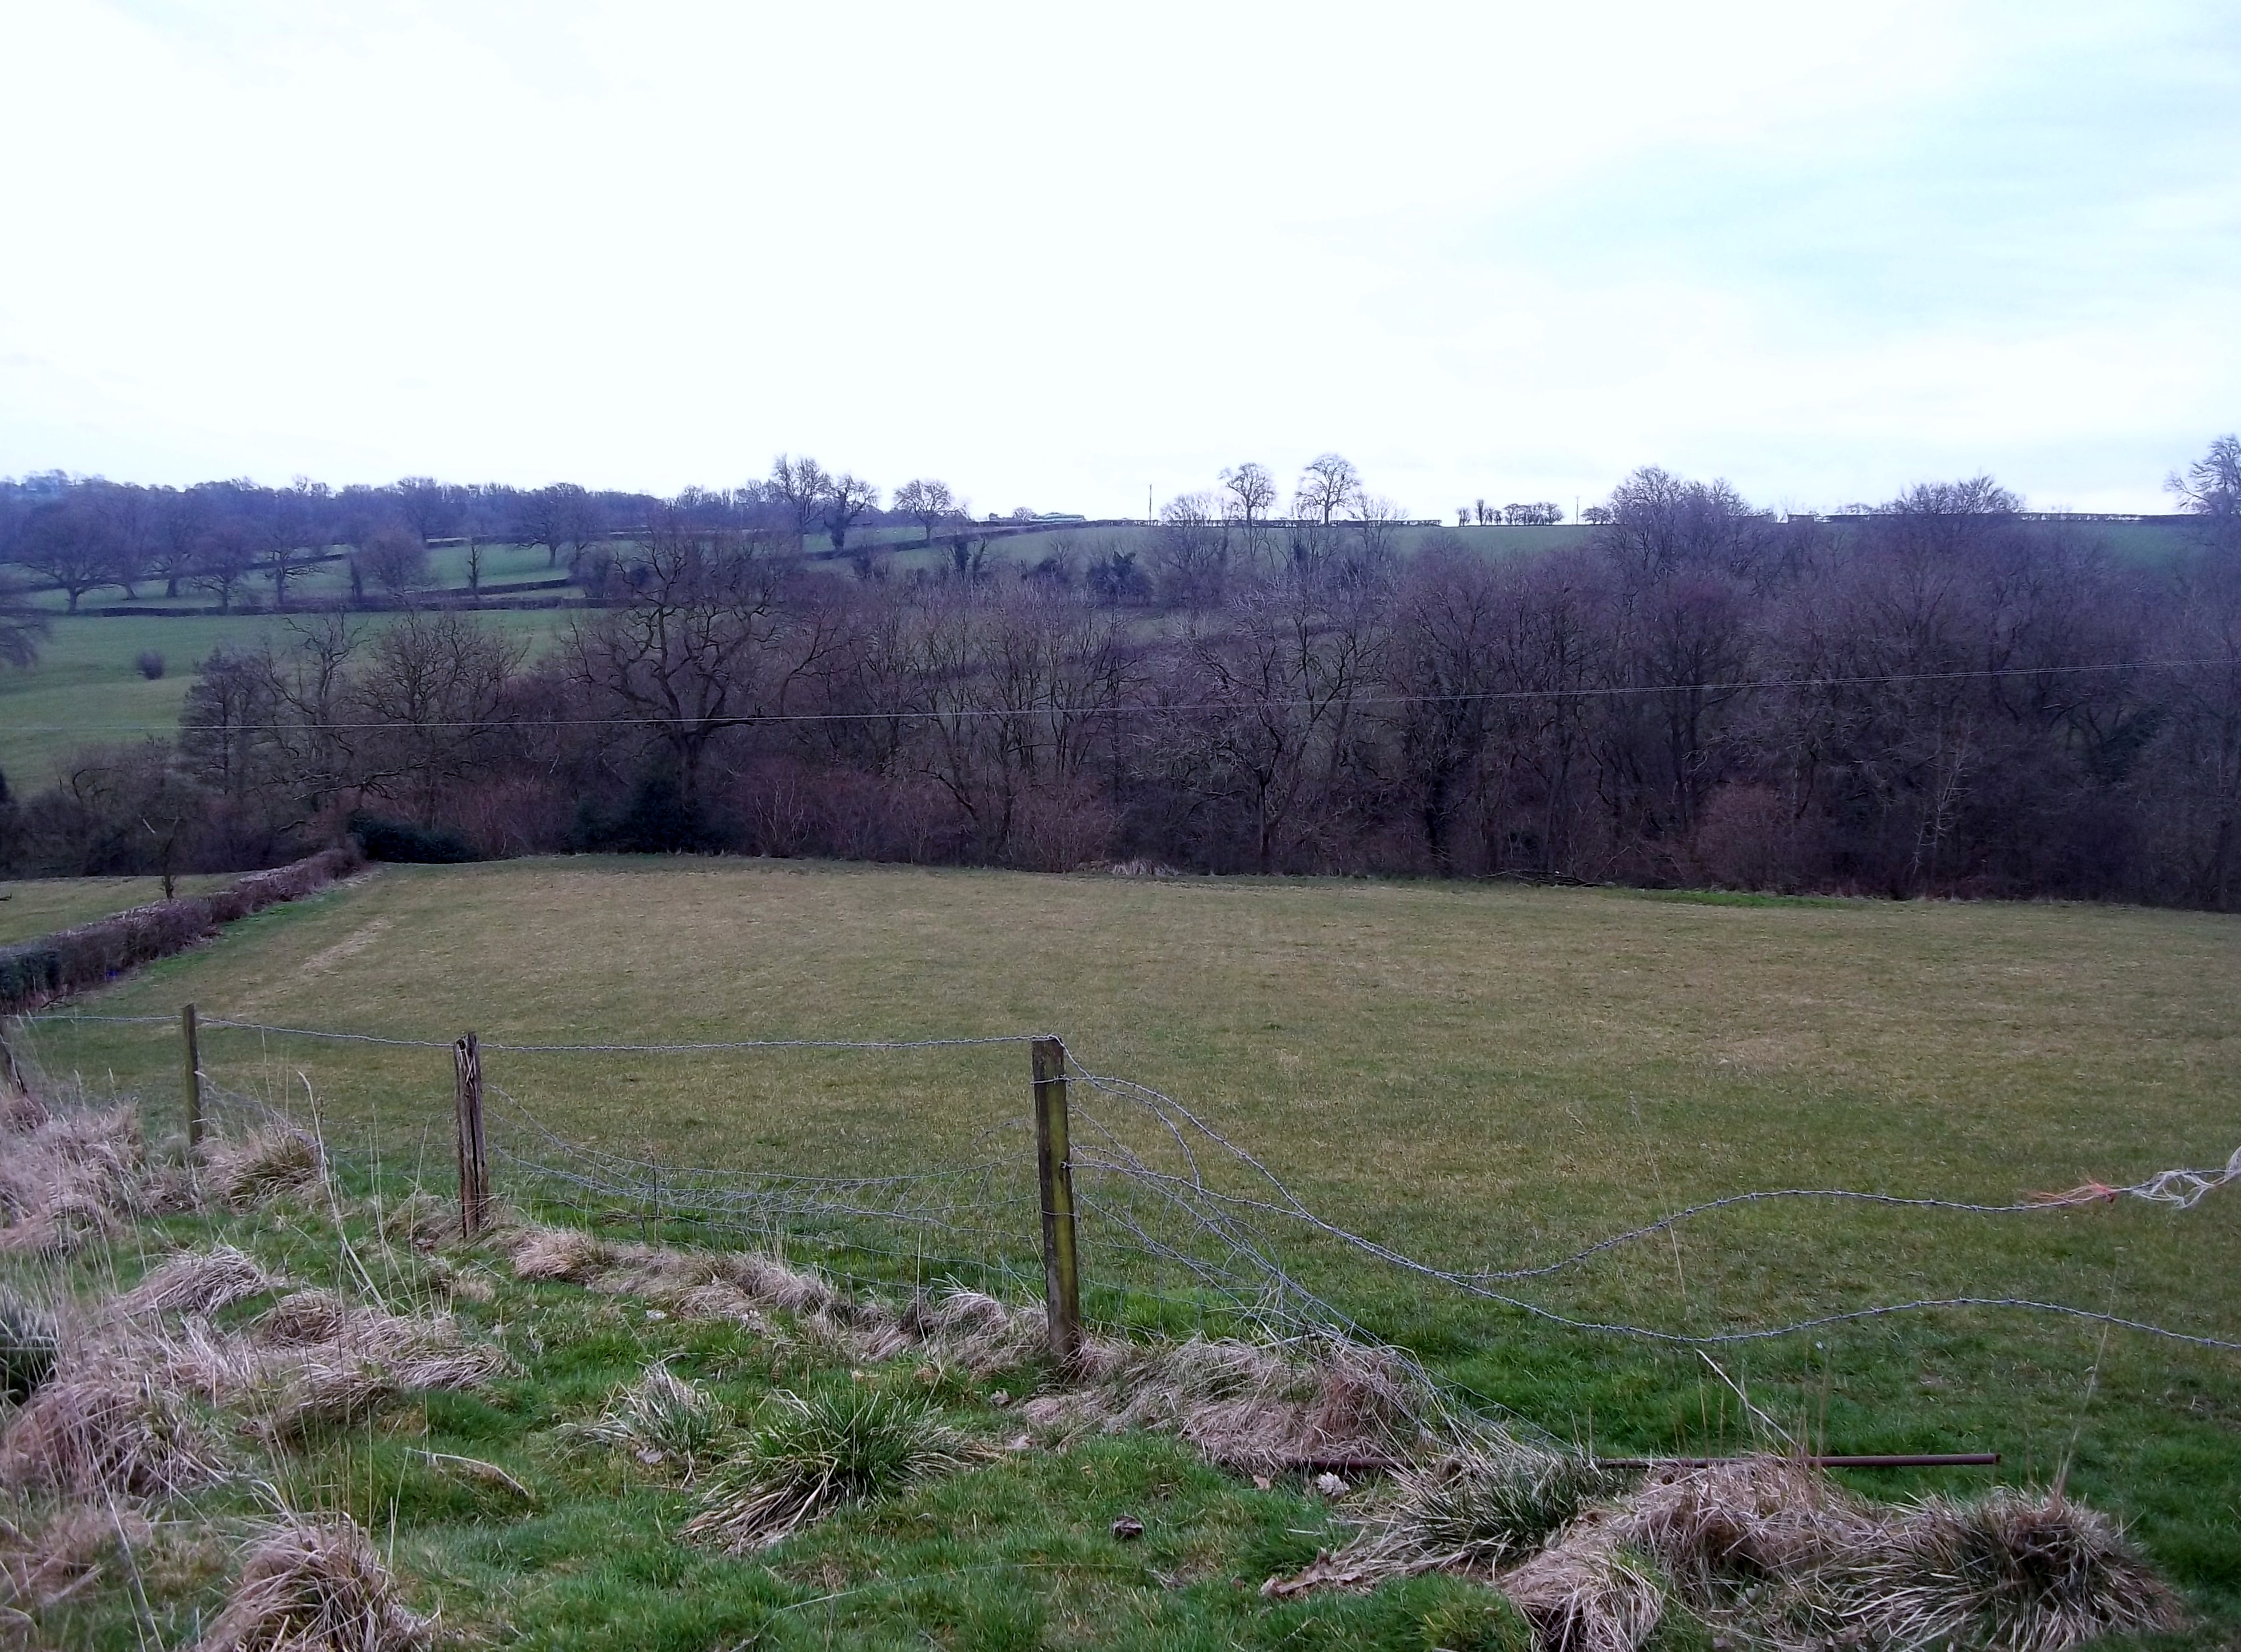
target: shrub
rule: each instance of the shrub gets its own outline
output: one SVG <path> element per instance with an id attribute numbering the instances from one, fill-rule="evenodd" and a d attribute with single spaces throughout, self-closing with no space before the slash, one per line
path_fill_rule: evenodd
<path id="1" fill-rule="evenodd" d="M 458 864 L 478 859 L 477 853 L 463 836 L 455 832 L 358 813 L 351 816 L 347 829 L 358 840 L 368 859 L 398 863 L 426 864 Z"/>
<path id="2" fill-rule="evenodd" d="M 144 678 L 151 681 L 160 679 L 165 673 L 165 660 L 161 652 L 152 650 L 143 650 L 136 658 L 136 667 Z"/>

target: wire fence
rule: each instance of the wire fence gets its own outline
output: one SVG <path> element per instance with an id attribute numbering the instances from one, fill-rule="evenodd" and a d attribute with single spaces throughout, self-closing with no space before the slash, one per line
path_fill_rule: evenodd
<path id="1" fill-rule="evenodd" d="M 1067 1051 L 1064 1060 L 1084 1316 L 1094 1326 L 1372 1336 L 1348 1302 L 1393 1290 L 1441 1293 L 1571 1333 L 1705 1349 L 1939 1310 L 2025 1314 L 2081 1321 L 2214 1351 L 2241 1351 L 2241 1339 L 1999 1289 L 1826 1306 L 1780 1321 L 1692 1329 L 1564 1308 L 1524 1291 L 1716 1214 L 1771 1203 L 1820 1204 L 2016 1221 L 2056 1221 L 2083 1207 L 2133 1201 L 2185 1213 L 2241 1177 L 2241 1147 L 2218 1167 L 2168 1169 L 2121 1186 L 2097 1181 L 2001 1204 L 1840 1187 L 1749 1190 L 1689 1205 L 1549 1258 L 1470 1267 L 1442 1267 L 1327 1217 L 1297 1193 L 1260 1156 L 1174 1097 L 1132 1079 L 1093 1069 Z M 938 1038 L 568 1044 L 480 1041 L 489 1149 L 498 1193 L 534 1214 L 639 1233 L 776 1248 L 853 1284 L 920 1288 L 947 1280 L 1020 1298 L 1041 1295 L 1045 1282 L 1034 1113 L 1000 1106 L 972 1129 L 948 1161 L 849 1174 L 691 1163 L 580 1138 L 557 1127 L 530 1089 L 547 1064 L 635 1057 L 807 1059 L 844 1062 L 843 1087 L 879 1096 L 892 1063 L 997 1055 L 1012 1063 L 1006 1075 L 981 1079 L 992 1096 L 1030 1100 L 1025 1034 Z M 204 1033 L 256 1040 L 267 1081 L 262 1098 L 212 1077 L 230 1064 L 204 1054 L 204 1092 L 212 1122 L 232 1130 L 316 1124 L 338 1146 L 311 1079 L 271 1059 L 273 1042 L 447 1054 L 450 1042 L 204 1016 Z M 24 1020 L 32 1040 L 78 1025 L 172 1028 L 172 1018 L 88 1015 L 64 1011 Z M 450 1146 L 427 1138 L 449 1119 L 421 1115 L 422 1160 Z"/>

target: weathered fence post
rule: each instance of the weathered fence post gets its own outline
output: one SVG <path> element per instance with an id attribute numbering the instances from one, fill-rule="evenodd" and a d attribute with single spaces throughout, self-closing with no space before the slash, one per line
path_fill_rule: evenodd
<path id="1" fill-rule="evenodd" d="M 180 1011 L 184 1050 L 184 1092 L 186 1137 L 190 1151 L 200 1145 L 203 1134 L 202 1075 L 199 1064 L 197 1012 L 195 1004 L 186 1003 Z"/>
<path id="2" fill-rule="evenodd" d="M 1036 1039 L 1031 1046 L 1047 1322 L 1051 1355 L 1062 1364 L 1072 1364 L 1080 1350 L 1081 1333 L 1075 1224 L 1071 1174 L 1065 1047 L 1059 1039 Z"/>
<path id="3" fill-rule="evenodd" d="M 482 1087 L 477 1033 L 471 1031 L 454 1044 L 458 1134 L 458 1182 L 463 1237 L 473 1238 L 486 1224 L 489 1188 L 482 1107 Z"/>

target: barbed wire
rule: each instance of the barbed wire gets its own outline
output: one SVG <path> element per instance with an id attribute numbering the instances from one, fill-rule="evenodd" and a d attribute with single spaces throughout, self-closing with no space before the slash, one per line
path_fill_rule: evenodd
<path id="1" fill-rule="evenodd" d="M 1076 1154 L 1076 1168 L 1155 1187 L 1194 1214 L 1201 1232 L 1222 1242 L 1225 1264 L 1261 1273 L 1274 1294 L 1321 1301 L 1281 1263 L 1279 1248 L 1240 1221 L 1237 1212 L 1248 1209 L 1293 1221 L 1398 1271 L 1442 1283 L 1475 1297 L 1572 1330 L 1679 1346 L 1712 1346 L 1771 1340 L 1832 1326 L 1940 1308 L 1988 1308 L 2060 1315 L 2214 1349 L 2241 1352 L 2241 1342 L 2103 1312 L 2013 1295 L 1964 1294 L 1871 1305 L 1769 1326 L 1697 1334 L 1568 1314 L 1490 1287 L 1489 1280 L 1540 1276 L 1621 1244 L 1664 1230 L 1689 1216 L 1759 1198 L 1834 1197 L 1890 1205 L 1988 1214 L 2042 1213 L 2124 1194 L 2191 1207 L 2212 1188 L 2241 1177 L 2241 1149 L 2221 1172 L 2166 1171 L 2121 1189 L 2090 1182 L 2083 1188 L 2002 1207 L 1840 1190 L 1782 1190 L 1708 1201 L 1600 1241 L 1549 1267 L 1504 1272 L 1443 1269 L 1332 1222 L 1310 1208 L 1264 1163 L 1170 1096 L 1132 1080 L 1093 1072 L 1070 1059 L 1069 1066 L 1093 1090 L 1133 1102 L 1156 1117 L 1171 1135 L 1188 1128 L 1268 1186 L 1278 1197 L 1261 1201 L 1210 1187 L 1195 1154 L 1187 1174 L 1159 1171 L 1132 1153 L 1113 1160 Z M 1099 1123 L 1099 1134 L 1112 1140 L 1111 1129 Z"/>
<path id="2" fill-rule="evenodd" d="M 1274 1221 L 1301 1227 L 1386 1267 L 1570 1331 L 1702 1348 L 1773 1340 L 1821 1328 L 1934 1310 L 1999 1310 L 2059 1316 L 2220 1351 L 2241 1350 L 2241 1341 L 2015 1294 L 1963 1293 L 1836 1310 L 1772 1325 L 1695 1332 L 1568 1312 L 1495 1287 L 1545 1278 L 1712 1213 L 1771 1201 L 1822 1201 L 1983 1216 L 2042 1214 L 2130 1197 L 2186 1211 L 2241 1176 L 2241 1148 L 2218 1169 L 2168 1169 L 2125 1185 L 2093 1182 L 2000 1204 L 1834 1187 L 1755 1190 L 1700 1201 L 1595 1241 L 1549 1262 L 1500 1268 L 1444 1268 L 1324 1217 L 1258 1156 L 1168 1094 L 1127 1077 L 1094 1071 L 1067 1050 L 1062 1072 L 1153 1127 L 1153 1140 L 1140 1147 L 1094 1107 L 1070 1108 L 1078 1135 L 1070 1157 L 1080 1211 L 1099 1239 L 1089 1249 L 1093 1285 L 1119 1295 L 1158 1297 L 1156 1272 L 1172 1268 L 1199 1294 L 1174 1301 L 1293 1334 L 1321 1328 L 1361 1334 L 1360 1322 L 1301 1279 L 1264 1225 Z M 936 1169 L 851 1176 L 678 1165 L 571 1140 L 485 1073 L 501 1162 L 584 1200 L 659 1209 L 659 1219 L 754 1233 L 807 1226 L 821 1241 L 925 1264 L 926 1254 L 880 1244 L 880 1234 L 942 1237 L 973 1250 L 972 1263 L 1029 1277 L 1038 1207 L 1025 1154 L 996 1152 Z M 692 1043 L 482 1044 L 485 1051 L 524 1055 L 685 1054 L 787 1051 L 893 1053 L 1018 1045 L 1044 1034 L 999 1034 L 913 1039 L 764 1039 Z M 201 1025 L 270 1036 L 445 1050 L 450 1043 L 209 1017 Z M 36 1018 L 46 1023 L 170 1024 L 171 1017 L 91 1015 L 73 1012 Z M 270 1104 L 214 1086 L 230 1105 L 261 1118 L 285 1116 Z M 989 1125 L 973 1147 L 1027 1121 L 1014 1115 Z"/>

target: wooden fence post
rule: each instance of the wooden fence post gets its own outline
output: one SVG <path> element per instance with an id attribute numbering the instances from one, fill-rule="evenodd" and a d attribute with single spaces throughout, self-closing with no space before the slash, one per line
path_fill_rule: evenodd
<path id="1" fill-rule="evenodd" d="M 190 1151 L 200 1146 L 203 1134 L 202 1076 L 199 1064 L 197 1012 L 195 1004 L 187 1003 L 181 1008 L 180 1015 L 184 1047 L 184 1091 L 186 1136 Z"/>
<path id="2" fill-rule="evenodd" d="M 1075 1223 L 1071 1173 L 1065 1046 L 1053 1038 L 1034 1040 L 1031 1047 L 1047 1322 L 1051 1355 L 1061 1364 L 1073 1364 L 1080 1349 L 1081 1332 Z"/>
<path id="3" fill-rule="evenodd" d="M 474 1238 L 486 1224 L 489 1187 L 482 1105 L 482 1087 L 477 1034 L 471 1031 L 454 1044 L 458 1136 L 458 1182 L 463 1238 Z"/>

